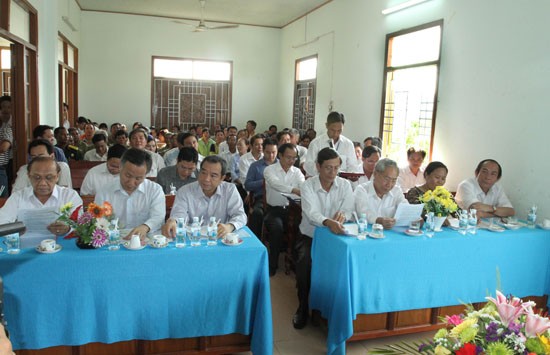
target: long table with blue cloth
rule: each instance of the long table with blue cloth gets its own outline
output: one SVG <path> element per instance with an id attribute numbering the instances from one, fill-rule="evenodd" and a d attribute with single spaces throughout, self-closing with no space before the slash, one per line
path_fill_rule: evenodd
<path id="1" fill-rule="evenodd" d="M 318 227 L 315 232 L 312 248 L 312 270 L 310 300 L 310 307 L 320 311 L 322 316 L 328 320 L 327 354 L 345 354 L 345 342 L 354 334 L 353 321 L 361 314 L 373 314 L 484 302 L 487 295 L 494 295 L 498 285 L 504 293 L 520 297 L 550 295 L 550 231 L 539 229 L 506 230 L 500 233 L 480 229 L 475 235 L 462 235 L 448 227 L 431 238 L 424 236 L 411 237 L 404 234 L 404 227 L 384 232 L 385 238 L 360 240 L 351 236 L 333 235 L 327 227 Z"/>
<path id="2" fill-rule="evenodd" d="M 273 350 L 271 305 L 267 250 L 247 227 L 238 232 L 244 242 L 237 246 L 225 246 L 220 241 L 214 246 L 176 248 L 171 244 L 162 250 L 149 247 L 136 251 L 122 248 L 118 251 L 109 251 L 106 247 L 96 250 L 82 250 L 77 248 L 74 240 L 57 239 L 63 250 L 54 254 L 40 254 L 34 249 L 22 249 L 19 255 L 9 255 L 4 252 L 0 256 L 0 273 L 4 282 L 5 315 L 14 349 L 38 349 L 61 345 L 76 346 L 93 342 L 112 343 L 137 339 L 150 340 L 222 335 L 236 333 L 251 335 L 250 348 L 255 354 L 271 354 Z"/>

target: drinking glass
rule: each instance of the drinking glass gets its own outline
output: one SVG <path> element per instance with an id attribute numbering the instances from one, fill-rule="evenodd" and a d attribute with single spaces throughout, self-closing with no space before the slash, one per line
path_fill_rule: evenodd
<path id="1" fill-rule="evenodd" d="M 382 238 L 384 237 L 383 226 L 380 224 L 376 223 L 372 225 L 372 227 L 371 236 L 374 238 Z"/>
<path id="2" fill-rule="evenodd" d="M 7 253 L 10 254 L 18 254 L 20 251 L 20 238 L 19 233 L 15 233 L 7 235 L 6 234 L 5 238 L 7 246 Z"/>
<path id="3" fill-rule="evenodd" d="M 176 248 L 181 248 L 185 247 L 185 242 L 187 231 L 185 220 L 184 218 L 178 218 L 177 220 L 176 237 L 175 244 Z"/>
<path id="4" fill-rule="evenodd" d="M 425 232 L 427 237 L 431 238 L 434 236 L 435 220 L 434 214 L 433 212 L 429 212 L 426 216 L 426 221 L 424 226 L 425 228 Z"/>
<path id="5" fill-rule="evenodd" d="M 409 225 L 409 232 L 418 234 L 420 231 L 420 221 L 416 220 L 415 221 L 411 221 Z"/>

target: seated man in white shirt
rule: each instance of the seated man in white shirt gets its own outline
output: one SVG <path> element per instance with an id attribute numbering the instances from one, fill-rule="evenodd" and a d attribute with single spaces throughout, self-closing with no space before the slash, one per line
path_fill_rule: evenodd
<path id="1" fill-rule="evenodd" d="M 147 144 L 148 136 L 147 132 L 142 128 L 136 128 L 130 132 L 129 136 L 130 142 L 130 147 L 143 150 L 150 154 L 152 161 L 152 167 L 148 170 L 147 177 L 156 177 L 161 169 L 165 167 L 164 159 L 159 154 L 145 149 Z"/>
<path id="2" fill-rule="evenodd" d="M 374 175 L 375 165 L 379 160 L 381 156 L 381 151 L 378 147 L 370 145 L 372 146 L 366 146 L 362 151 L 362 163 L 360 169 L 356 172 L 365 174 L 359 177 L 356 181 L 352 182 L 352 187 L 355 189 L 361 184 L 368 182 L 373 180 Z"/>
<path id="3" fill-rule="evenodd" d="M 325 147 L 330 147 L 336 150 L 339 154 L 342 160 L 341 171 L 348 172 L 354 172 L 357 166 L 353 142 L 341 134 L 343 131 L 345 121 L 344 114 L 337 112 L 332 112 L 327 116 L 326 129 L 327 127 L 327 132 L 316 137 L 310 144 L 306 155 L 305 162 L 303 166 L 306 172 L 310 177 L 318 174 L 316 167 L 316 160 L 318 152 Z"/>
<path id="4" fill-rule="evenodd" d="M 84 160 L 89 161 L 107 161 L 107 153 L 108 149 L 107 138 L 106 134 L 100 131 L 100 132 L 94 134 L 92 138 L 92 143 L 95 148 L 86 152 L 84 156 Z"/>
<path id="5" fill-rule="evenodd" d="M 222 238 L 227 234 L 239 229 L 246 225 L 247 219 L 243 206 L 242 200 L 234 184 L 223 181 L 227 168 L 224 160 L 217 156 L 207 156 L 201 163 L 198 181 L 184 186 L 178 190 L 171 213 L 170 218 L 162 228 L 162 233 L 168 237 L 174 237 L 176 232 L 176 218 L 186 218 L 191 221 L 193 217 L 203 217 L 206 222 L 212 217 L 215 217 L 222 222 L 218 224 L 218 238 Z"/>
<path id="6" fill-rule="evenodd" d="M 282 144 L 278 149 L 278 155 L 279 161 L 265 168 L 264 173 L 267 206 L 266 215 L 264 223 L 269 234 L 269 270 L 270 276 L 275 275 L 278 265 L 279 255 L 282 243 L 284 231 L 288 229 L 287 223 L 288 219 L 288 209 L 289 201 L 280 193 L 292 193 L 300 196 L 300 186 L 305 179 L 300 169 L 293 166 L 298 157 L 297 151 L 294 145 L 290 143 Z"/>
<path id="7" fill-rule="evenodd" d="M 507 217 L 515 215 L 515 211 L 504 190 L 498 182 L 502 176 L 502 169 L 499 163 L 492 159 L 485 159 L 480 162 L 476 168 L 474 177 L 469 178 L 461 182 L 458 186 L 455 200 L 461 209 L 468 209 L 473 208 L 477 210 L 477 215 L 479 218 L 502 217 Z"/>
<path id="8" fill-rule="evenodd" d="M 358 215 L 366 214 L 368 222 L 372 224 L 377 223 L 382 225 L 386 229 L 391 229 L 395 224 L 396 220 L 393 218 L 399 204 L 404 203 L 409 204 L 399 187 L 396 184 L 399 174 L 399 170 L 395 161 L 385 158 L 378 161 L 375 167 L 374 177 L 372 181 L 359 185 L 355 191 L 355 209 Z"/>
<path id="9" fill-rule="evenodd" d="M 22 210 L 35 209 L 46 207 L 53 207 L 57 213 L 61 207 L 68 203 L 72 203 L 71 214 L 77 207 L 82 205 L 82 200 L 75 191 L 69 188 L 61 187 L 56 184 L 59 178 L 60 170 L 59 163 L 55 162 L 54 158 L 50 156 L 37 156 L 27 166 L 27 175 L 31 185 L 15 192 L 10 196 L 0 211 L 0 224 L 9 223 L 21 220 L 19 214 Z M 54 222 L 48 226 L 48 230 L 57 236 L 63 235 L 69 232 L 70 227 L 62 222 Z"/>
<path id="10" fill-rule="evenodd" d="M 426 151 L 421 149 L 417 150 L 412 147 L 407 150 L 407 155 L 408 165 L 400 169 L 399 173 L 398 184 L 404 194 L 414 187 L 420 185 L 425 184 L 424 171 L 421 167 L 426 156 Z"/>
<path id="11" fill-rule="evenodd" d="M 294 144 L 298 152 L 298 157 L 296 161 L 295 166 L 299 168 L 304 164 L 308 149 L 306 147 L 299 145 L 300 138 L 300 134 L 298 130 L 294 128 L 289 129 L 290 137 L 290 143 Z"/>
<path id="12" fill-rule="evenodd" d="M 139 235 L 142 240 L 146 237 L 147 233 L 159 230 L 163 223 L 166 213 L 165 196 L 160 185 L 146 178 L 147 174 L 151 168 L 152 164 L 150 152 L 142 149 L 130 148 L 122 156 L 119 180 L 96 193 L 95 202 L 100 205 L 104 202 L 111 203 L 115 215 L 119 220 L 119 228 L 132 230 L 124 237 L 128 238 L 133 235 Z"/>
<path id="13" fill-rule="evenodd" d="M 321 226 L 327 226 L 334 234 L 345 234 L 343 223 L 350 219 L 353 211 L 353 192 L 349 181 L 337 176 L 341 168 L 342 160 L 337 152 L 331 148 L 322 148 L 316 158 L 317 175 L 305 181 L 301 187 L 302 220 L 300 226 L 300 233 L 296 239 L 294 247 L 296 259 L 296 276 L 298 293 L 299 307 L 293 318 L 293 325 L 297 330 L 306 326 L 309 313 L 309 294 L 311 279 L 311 246 L 315 228 Z"/>
<path id="14" fill-rule="evenodd" d="M 121 158 L 128 148 L 119 144 L 115 144 L 108 149 L 107 156 L 107 162 L 94 167 L 89 170 L 83 180 L 80 190 L 80 195 L 96 195 L 101 190 L 108 186 L 110 186 L 119 179 Z"/>
<path id="15" fill-rule="evenodd" d="M 253 136 L 250 140 L 250 151 L 239 158 L 239 179 L 235 182 L 239 184 L 244 184 L 251 164 L 263 158 L 263 145 L 264 137 L 261 133 Z"/>
<path id="16" fill-rule="evenodd" d="M 54 158 L 54 149 L 52 145 L 49 141 L 42 139 L 37 139 L 30 142 L 28 146 L 28 152 L 30 161 L 39 156 L 44 156 Z M 12 189 L 12 193 L 23 189 L 32 185 L 28 175 L 28 170 L 27 165 L 22 165 L 19 169 L 14 183 Z M 65 187 L 72 188 L 72 183 L 70 171 L 68 164 L 63 162 L 59 162 L 60 171 L 58 179 L 56 180 L 58 185 Z"/>

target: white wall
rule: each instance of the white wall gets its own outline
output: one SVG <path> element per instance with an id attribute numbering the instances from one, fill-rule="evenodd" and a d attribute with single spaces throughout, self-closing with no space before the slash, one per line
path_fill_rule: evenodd
<path id="1" fill-rule="evenodd" d="M 282 122 L 278 108 L 279 97 L 278 78 L 279 74 L 280 30 L 243 26 L 236 29 L 210 31 L 202 33 L 191 32 L 187 26 L 175 23 L 168 19 L 139 16 L 83 12 L 80 54 L 79 87 L 79 113 L 98 122 L 111 123 L 117 121 L 131 123 L 135 121 L 150 122 L 151 102 L 151 56 L 163 56 L 221 60 L 233 60 L 233 102 L 232 119 L 234 124 L 244 127 L 247 120 L 253 119 L 259 122 L 265 122 L 266 127 L 259 125 L 258 129 L 267 129 L 267 124 Z"/>
<path id="2" fill-rule="evenodd" d="M 291 123 L 294 67 L 295 60 L 304 56 L 318 53 L 319 57 L 316 129 L 322 129 L 330 101 L 334 100 L 334 109 L 344 112 L 348 120 L 344 134 L 355 140 L 360 140 L 369 135 L 378 134 L 381 99 L 385 34 L 444 18 L 442 57 L 433 160 L 443 160 L 450 169 L 447 187 L 454 191 L 460 181 L 471 175 L 479 160 L 490 157 L 502 162 L 504 175 L 501 180 L 520 217 L 525 216 L 526 210 L 533 202 L 539 205 L 540 217 L 550 217 L 550 191 L 546 187 L 546 177 L 550 175 L 550 165 L 545 155 L 549 150 L 550 121 L 548 117 L 548 107 L 550 68 L 550 43 L 547 38 L 547 15 L 550 11 L 550 2 L 543 0 L 530 1 L 529 6 L 513 0 L 470 0 L 454 1 L 436 0 L 387 16 L 381 15 L 380 11 L 396 1 L 336 0 L 307 16 L 307 41 L 327 32 L 334 32 L 334 56 L 329 35 L 309 45 L 294 50 L 293 45 L 304 42 L 305 18 L 283 29 L 281 51 L 281 104 L 284 117 L 288 117 L 287 125 Z"/>

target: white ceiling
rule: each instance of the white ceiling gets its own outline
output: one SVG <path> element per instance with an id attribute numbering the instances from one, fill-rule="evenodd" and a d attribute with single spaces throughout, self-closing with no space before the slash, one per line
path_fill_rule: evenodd
<path id="1" fill-rule="evenodd" d="M 210 22 L 232 23 L 281 28 L 332 0 L 207 0 L 205 10 L 205 21 Z M 200 20 L 200 5 L 199 0 L 76 0 L 82 11 L 96 11 L 116 13 L 136 14 L 190 20 Z"/>

